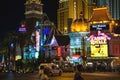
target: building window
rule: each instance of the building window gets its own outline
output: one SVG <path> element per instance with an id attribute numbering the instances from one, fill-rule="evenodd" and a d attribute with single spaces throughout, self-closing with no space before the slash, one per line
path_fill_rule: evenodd
<path id="1" fill-rule="evenodd" d="M 117 55 L 119 54 L 119 45 L 115 44 L 117 45 L 114 45 L 114 54 Z"/>

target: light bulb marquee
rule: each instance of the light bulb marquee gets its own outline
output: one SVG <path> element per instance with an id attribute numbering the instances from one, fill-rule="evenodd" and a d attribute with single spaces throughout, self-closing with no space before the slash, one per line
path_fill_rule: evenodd
<path id="1" fill-rule="evenodd" d="M 102 33 L 99 31 L 98 30 L 98 34 L 94 34 L 89 37 L 88 40 L 90 40 L 90 42 L 92 45 L 97 44 L 107 44 L 107 40 L 108 40 L 112 39 L 104 33 Z"/>

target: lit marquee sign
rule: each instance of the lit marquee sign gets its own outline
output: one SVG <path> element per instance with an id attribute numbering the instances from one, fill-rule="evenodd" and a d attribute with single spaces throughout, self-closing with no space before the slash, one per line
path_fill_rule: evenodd
<path id="1" fill-rule="evenodd" d="M 92 31 L 93 30 L 109 30 L 109 24 L 94 24 L 90 26 L 90 30 Z"/>
<path id="2" fill-rule="evenodd" d="M 107 40 L 110 40 L 111 38 L 105 34 L 100 32 L 99 30 L 97 35 L 92 35 L 87 39 L 91 41 L 90 42 L 92 45 L 97 44 L 107 44 Z"/>
<path id="3" fill-rule="evenodd" d="M 96 44 L 107 44 L 107 40 L 106 37 L 93 37 L 93 39 L 92 37 L 90 41 L 92 45 L 93 43 L 93 45 Z"/>

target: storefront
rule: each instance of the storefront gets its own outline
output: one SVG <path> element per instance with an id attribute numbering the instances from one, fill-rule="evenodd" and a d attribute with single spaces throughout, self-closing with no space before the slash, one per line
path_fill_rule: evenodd
<path id="1" fill-rule="evenodd" d="M 71 32 L 73 33 L 69 33 L 70 39 L 70 56 L 74 55 L 75 54 L 79 54 L 81 58 L 83 55 L 90 54 L 87 52 L 91 51 L 89 49 L 90 47 L 89 42 L 87 40 L 88 37 L 86 36 L 90 33 L 88 32 Z"/>
<path id="2" fill-rule="evenodd" d="M 90 61 L 93 65 L 92 66 L 95 71 L 111 71 L 112 69 L 112 64 L 111 66 L 112 61 L 119 59 L 119 57 L 113 55 L 114 53 L 118 53 L 119 52 L 118 48 L 119 49 L 116 45 L 113 49 L 112 46 L 113 48 L 113 41 L 114 35 L 112 35 L 112 32 L 111 32 L 113 28 L 111 25 L 112 18 L 110 17 L 109 10 L 107 7 L 102 7 L 104 8 L 97 8 L 93 9 L 93 14 L 90 20 L 90 35 L 88 39 L 90 42 L 90 51 L 91 51 L 90 55 L 87 59 L 88 64 Z M 120 40 L 120 39 L 116 39 L 119 40 Z"/>

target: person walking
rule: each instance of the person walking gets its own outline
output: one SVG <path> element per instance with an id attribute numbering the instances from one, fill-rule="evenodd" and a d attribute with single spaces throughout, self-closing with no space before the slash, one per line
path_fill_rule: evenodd
<path id="1" fill-rule="evenodd" d="M 46 68 L 44 68 L 43 72 L 40 76 L 40 80 L 49 80 L 49 79 L 48 75 L 46 71 Z"/>
<path id="2" fill-rule="evenodd" d="M 49 80 L 48 76 L 47 75 L 43 73 L 40 77 L 40 80 Z"/>
<path id="3" fill-rule="evenodd" d="M 77 71 L 76 71 L 74 76 L 74 80 L 84 80 L 84 79 L 81 74 L 81 72 Z"/>

